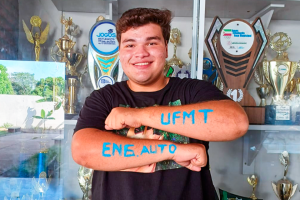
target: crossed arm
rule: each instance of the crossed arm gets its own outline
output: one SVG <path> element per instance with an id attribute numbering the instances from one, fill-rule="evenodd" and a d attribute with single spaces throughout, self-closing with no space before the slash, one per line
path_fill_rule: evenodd
<path id="1" fill-rule="evenodd" d="M 118 130 L 127 127 L 139 127 L 143 125 L 197 139 L 207 141 L 224 141 L 233 140 L 245 134 L 248 128 L 248 119 L 243 109 L 236 103 L 229 100 L 221 100 L 219 101 L 211 101 L 187 105 L 170 107 L 166 106 L 150 107 L 141 109 L 131 108 L 114 108 L 108 116 L 105 122 L 105 127 L 107 131 L 103 131 L 89 128 L 80 130 L 73 136 L 72 147 L 72 154 L 74 161 L 81 165 L 98 170 L 109 171 L 116 171 L 146 165 L 165 160 L 173 160 L 179 164 L 194 171 L 199 171 L 207 164 L 206 148 L 201 144 L 176 144 L 170 141 L 158 140 L 136 139 L 129 138 L 113 134 L 109 131 L 114 129 Z M 141 154 L 129 157 L 121 156 L 115 156 L 107 157 L 103 156 L 103 148 L 108 154 L 113 155 L 113 148 L 105 149 L 105 142 L 114 143 L 123 147 L 130 143 L 132 152 L 142 152 L 144 146 L 148 147 L 158 145 L 176 145 L 176 151 L 172 153 L 166 150 L 155 154 Z M 203 109 L 210 112 L 206 112 L 206 121 Z M 168 116 L 170 112 L 170 123 L 168 123 Z M 186 117 L 182 117 L 184 112 Z M 175 114 L 173 119 L 173 112 Z"/>

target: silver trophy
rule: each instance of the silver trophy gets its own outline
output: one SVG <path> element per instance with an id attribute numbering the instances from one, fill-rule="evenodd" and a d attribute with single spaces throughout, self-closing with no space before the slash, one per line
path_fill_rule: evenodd
<path id="1" fill-rule="evenodd" d="M 297 188 L 297 184 L 293 186 L 291 182 L 286 178 L 286 175 L 288 171 L 289 159 L 289 155 L 287 151 L 283 151 L 280 156 L 279 159 L 281 163 L 284 167 L 284 177 L 281 179 L 276 183 L 272 183 L 272 187 L 278 199 L 283 200 L 290 200 L 291 198 L 295 193 Z"/>

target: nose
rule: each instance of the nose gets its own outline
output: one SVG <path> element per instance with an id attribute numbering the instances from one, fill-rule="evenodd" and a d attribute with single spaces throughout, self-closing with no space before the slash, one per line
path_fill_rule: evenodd
<path id="1" fill-rule="evenodd" d="M 146 46 L 142 45 L 138 45 L 135 49 L 134 56 L 138 58 L 141 58 L 146 57 L 150 55 Z"/>

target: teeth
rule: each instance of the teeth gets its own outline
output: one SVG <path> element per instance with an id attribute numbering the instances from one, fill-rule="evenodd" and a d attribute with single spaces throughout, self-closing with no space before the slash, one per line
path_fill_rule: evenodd
<path id="1" fill-rule="evenodd" d="M 150 63 L 146 62 L 148 63 L 137 63 L 134 65 L 148 65 Z"/>

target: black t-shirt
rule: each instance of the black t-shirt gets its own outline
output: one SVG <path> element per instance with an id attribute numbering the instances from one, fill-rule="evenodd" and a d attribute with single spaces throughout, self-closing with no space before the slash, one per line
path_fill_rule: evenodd
<path id="1" fill-rule="evenodd" d="M 92 199 L 95 200 L 149 200 L 175 200 L 179 199 L 190 200 L 215 200 L 215 191 L 213 186 L 209 169 L 209 164 L 199 172 L 195 172 L 183 167 L 177 168 L 176 163 L 171 166 L 165 168 L 164 164 L 157 164 L 155 172 L 151 173 L 123 172 L 116 172 L 94 171 L 92 186 Z M 139 108 L 160 105 L 168 105 L 172 106 L 190 104 L 204 101 L 230 99 L 209 82 L 192 79 L 188 79 L 170 78 L 169 83 L 161 90 L 154 92 L 133 92 L 128 86 L 126 81 L 116 83 L 113 85 L 108 85 L 101 89 L 93 92 L 86 100 L 75 128 L 75 132 L 84 128 L 96 128 L 104 131 L 104 124 L 105 120 L 112 108 L 122 106 L 135 108 Z M 203 143 L 208 151 L 208 142 L 201 141 L 154 129 L 153 134 L 164 134 L 168 136 L 164 139 L 177 139 L 177 142 Z M 116 132 L 117 134 L 126 135 L 128 130 Z"/>

